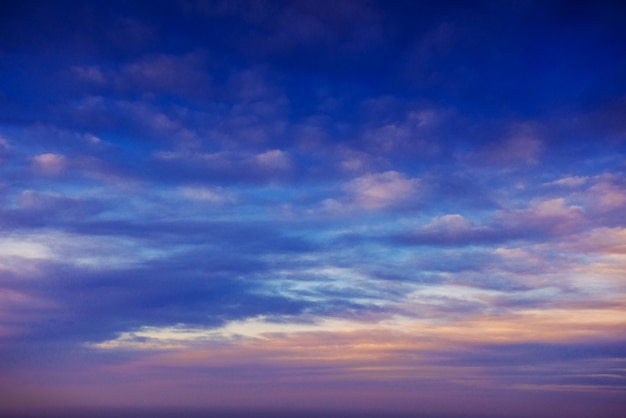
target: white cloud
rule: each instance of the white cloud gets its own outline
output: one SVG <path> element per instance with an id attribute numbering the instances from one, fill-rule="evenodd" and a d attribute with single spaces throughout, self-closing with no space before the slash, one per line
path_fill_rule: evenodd
<path id="1" fill-rule="evenodd" d="M 85 267 L 107 269 L 123 268 L 162 256 L 166 250 L 140 246 L 137 240 L 129 238 L 81 235 L 55 231 L 15 234 L 8 236 L 0 237 L 0 269 L 6 269 L 18 275 L 30 275 L 33 271 L 31 263 L 36 261 L 62 263 Z"/>
<path id="2" fill-rule="evenodd" d="M 115 339 L 88 345 L 95 348 L 106 349 L 125 349 L 162 350 L 183 349 L 198 343 L 214 341 L 235 341 L 243 339 L 265 339 L 277 334 L 284 335 L 297 334 L 311 332 L 349 332 L 376 327 L 376 324 L 348 319 L 328 318 L 313 322 L 309 321 L 297 322 L 297 318 L 289 317 L 275 323 L 263 315 L 242 320 L 231 321 L 218 328 L 205 328 L 188 326 L 183 324 L 162 327 L 144 326 L 134 331 L 122 332 Z M 396 324 L 389 324 L 398 328 Z"/>
<path id="3" fill-rule="evenodd" d="M 385 154 L 399 152 L 414 152 L 419 150 L 420 154 L 432 155 L 439 150 L 439 146 L 437 142 L 432 140 L 432 129 L 438 125 L 444 118 L 444 113 L 436 109 L 427 109 L 418 111 L 411 111 L 406 114 L 402 120 L 396 121 L 368 129 L 363 134 L 364 141 L 376 152 Z"/>
<path id="4" fill-rule="evenodd" d="M 178 190 L 183 197 L 192 200 L 208 202 L 208 203 L 221 204 L 229 202 L 233 200 L 233 195 L 220 187 L 211 188 L 207 187 L 193 187 L 187 186 L 185 187 L 180 187 Z"/>
<path id="5" fill-rule="evenodd" d="M 31 238 L 24 239 L 19 237 L 4 237 L 0 239 L 0 253 L 2 254 L 2 258 L 9 257 L 18 257 L 24 259 L 47 259 L 52 257 L 52 251 L 46 245 Z"/>
<path id="6" fill-rule="evenodd" d="M 548 185 L 553 185 L 566 187 L 573 188 L 583 186 L 590 179 L 586 176 L 582 177 L 576 176 L 568 176 L 570 177 L 565 177 L 545 184 Z"/>
<path id="7" fill-rule="evenodd" d="M 452 233 L 470 231 L 473 227 L 470 221 L 458 214 L 450 214 L 434 218 L 429 224 L 424 226 L 423 231 L 434 232 Z"/>
<path id="8" fill-rule="evenodd" d="M 57 201 L 64 201 L 66 202 L 71 201 L 78 202 L 78 199 L 71 196 L 56 193 L 46 192 L 41 192 L 29 189 L 21 192 L 18 197 L 17 202 L 20 209 L 45 209 Z"/>

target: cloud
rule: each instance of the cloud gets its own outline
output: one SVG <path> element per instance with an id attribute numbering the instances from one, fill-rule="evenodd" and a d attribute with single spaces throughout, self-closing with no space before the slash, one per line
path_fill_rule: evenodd
<path id="1" fill-rule="evenodd" d="M 623 179 L 620 175 L 608 173 L 602 173 L 596 176 L 572 177 L 566 177 L 546 184 L 546 186 L 555 187 L 559 187 L 563 190 L 561 194 L 571 201 L 578 202 L 584 209 L 588 218 L 593 220 L 596 225 L 616 226 L 624 224 L 620 215 L 626 206 L 626 186 Z"/>
<path id="2" fill-rule="evenodd" d="M 626 254 L 626 228 L 614 227 L 598 227 L 572 236 L 566 241 L 559 244 L 560 247 L 568 251 L 573 251 L 585 254 L 588 253 L 598 253 L 613 254 L 617 255 Z"/>
<path id="3" fill-rule="evenodd" d="M 264 169 L 270 171 L 283 171 L 291 169 L 291 163 L 288 155 L 286 152 L 279 150 L 271 150 L 256 155 L 254 158 L 258 165 Z"/>
<path id="4" fill-rule="evenodd" d="M 74 239 L 54 233 L 51 237 L 39 237 L 37 241 L 42 248 L 31 245 L 31 250 L 39 262 L 38 268 L 28 280 L 38 283 L 36 287 L 24 286 L 24 269 L 19 268 L 19 261 L 12 271 L 20 280 L 2 284 L 0 288 L 22 292 L 30 297 L 54 301 L 54 309 L 48 316 L 57 318 L 54 324 L 48 324 L 45 316 L 32 317 L 14 337 L 18 340 L 38 340 L 42 345 L 73 342 L 96 342 L 113 338 L 116 333 L 129 331 L 141 326 L 167 326 L 178 323 L 210 327 L 218 326 L 225 321 L 259 315 L 292 315 L 301 312 L 311 303 L 263 291 L 263 278 L 267 273 L 267 266 L 248 256 L 233 256 L 229 250 L 213 246 L 211 250 L 202 252 L 204 261 L 201 265 L 196 262 L 200 254 L 196 251 L 189 252 L 169 246 L 169 257 L 161 252 L 163 248 L 143 249 L 141 253 L 130 254 L 129 248 L 135 240 L 100 237 Z M 26 253 L 16 245 L 12 245 L 21 255 Z"/>
<path id="5" fill-rule="evenodd" d="M 51 153 L 46 153 L 44 154 L 40 154 L 33 157 L 33 168 L 37 171 L 46 175 L 50 175 L 51 176 L 59 174 L 65 169 L 66 165 L 66 159 L 63 155 Z"/>
<path id="6" fill-rule="evenodd" d="M 381 126 L 373 126 L 365 129 L 362 135 L 362 140 L 365 147 L 373 154 L 393 155 L 397 157 L 406 155 L 408 153 L 419 158 L 433 157 L 441 152 L 442 148 L 441 134 L 438 129 L 445 119 L 450 116 L 443 110 L 432 108 L 407 111 L 403 118 Z M 378 112 L 384 114 L 385 110 L 380 108 Z M 381 115 L 375 115 L 375 121 Z"/>
<path id="7" fill-rule="evenodd" d="M 158 253 L 158 249 L 145 248 L 133 252 L 129 251 L 136 241 L 127 238 L 116 236 L 95 236 L 55 231 L 36 230 L 18 234 L 1 240 L 0 245 L 15 248 L 14 250 L 7 250 L 7 254 L 11 254 L 15 257 L 34 258 L 55 264 L 59 263 L 71 266 L 90 266 L 94 268 L 105 268 L 110 265 L 119 268 L 130 265 L 136 265 L 153 257 Z M 19 265 L 18 261 L 10 264 Z"/>
<path id="8" fill-rule="evenodd" d="M 488 146 L 478 154 L 478 158 L 491 164 L 500 165 L 515 164 L 534 165 L 538 163 L 544 149 L 543 142 L 526 131 L 530 128 L 523 128 L 521 132 L 494 145 Z"/>
<path id="9" fill-rule="evenodd" d="M 151 104 L 143 101 L 128 101 L 125 100 L 113 102 L 111 112 L 115 116 L 119 115 L 122 121 L 132 130 L 136 130 L 142 134 L 146 134 L 154 138 L 165 139 L 183 142 L 193 141 L 196 135 L 193 129 L 189 129 L 186 125 L 184 120 L 184 116 L 176 112 L 169 112 Z M 142 138 L 146 140 L 149 138 Z"/>
<path id="10" fill-rule="evenodd" d="M 61 404 L 208 405 L 298 407 L 387 408 L 428 415 L 582 415 L 593 409 L 599 415 L 623 403 L 623 350 L 626 261 L 623 95 L 621 37 L 626 33 L 618 15 L 594 5 L 532 7 L 484 3 L 477 7 L 410 2 L 188 0 L 158 4 L 89 2 L 70 9 L 37 2 L 38 8 L 17 3 L 0 13 L 0 48 L 4 65 L 0 83 L 0 329 L 0 404 L 29 405 L 45 394 Z"/>
<path id="11" fill-rule="evenodd" d="M 212 78 L 207 68 L 207 56 L 206 52 L 200 50 L 179 54 L 152 54 L 144 55 L 140 58 L 122 65 L 106 66 L 95 65 L 71 66 L 67 72 L 76 80 L 84 84 L 85 92 L 91 91 L 108 92 L 118 94 L 137 93 L 146 95 L 172 95 L 193 100 L 209 97 L 209 94 L 213 91 Z"/>
<path id="12" fill-rule="evenodd" d="M 367 172 L 374 168 L 376 158 L 367 153 L 351 149 L 339 149 L 340 160 L 339 165 L 341 170 L 349 174 L 362 174 Z"/>
<path id="13" fill-rule="evenodd" d="M 343 184 L 344 197 L 338 199 L 327 199 L 322 202 L 322 211 L 332 213 L 352 212 L 360 210 L 376 211 L 404 204 L 416 198 L 421 184 L 418 178 L 408 178 L 404 175 L 396 171 L 388 171 L 380 173 L 368 174 L 353 179 Z"/>
<path id="14" fill-rule="evenodd" d="M 361 176 L 349 182 L 345 187 L 348 192 L 357 206 L 367 209 L 380 209 L 409 199 L 414 198 L 419 186 L 419 179 L 413 179 L 407 178 L 402 174 L 395 171 L 387 171 L 387 172 Z"/>
<path id="15" fill-rule="evenodd" d="M 289 181 L 293 168 L 289 152 L 277 149 L 273 149 L 255 154 L 222 152 L 212 153 L 181 151 L 163 151 L 155 153 L 154 158 L 157 163 L 170 170 L 183 169 L 178 171 L 177 175 L 186 174 L 183 178 L 208 181 L 214 180 L 251 183 L 274 181 Z"/>
<path id="16" fill-rule="evenodd" d="M 216 204 L 222 204 L 232 202 L 234 198 L 233 194 L 226 191 L 222 188 L 194 187 L 187 186 L 179 188 L 179 192 L 186 198 L 192 200 Z"/>
<path id="17" fill-rule="evenodd" d="M 271 84 L 268 80 L 267 70 L 263 68 L 255 68 L 253 69 L 246 69 L 239 71 L 235 71 L 230 74 L 227 85 L 228 95 L 244 102 L 267 101 L 275 100 L 276 96 L 284 93 Z"/>
<path id="18" fill-rule="evenodd" d="M 435 218 L 428 224 L 424 226 L 423 230 L 431 232 L 452 234 L 469 231 L 473 228 L 471 222 L 459 214 L 453 214 L 449 215 L 445 215 Z"/>
<path id="19" fill-rule="evenodd" d="M 211 89 L 211 78 L 205 68 L 207 57 L 205 52 L 196 51 L 180 55 L 173 55 L 161 54 L 146 56 L 135 62 L 124 66 L 116 78 L 116 84 L 120 89 L 160 94 L 174 94 L 179 96 L 192 98 L 206 97 Z"/>
<path id="20" fill-rule="evenodd" d="M 488 245 L 518 238 L 514 231 L 510 230 L 498 230 L 488 227 L 482 227 L 472 226 L 466 219 L 461 220 L 452 218 L 452 223 L 448 217 L 448 223 L 444 220 L 435 220 L 430 224 L 422 228 L 418 228 L 411 232 L 401 232 L 391 235 L 391 240 L 403 245 L 441 246 Z M 456 216 L 454 215 L 443 215 L 446 216 Z"/>
<path id="21" fill-rule="evenodd" d="M 71 68 L 72 73 L 80 80 L 89 83 L 93 83 L 97 85 L 102 85 L 106 83 L 107 79 L 103 72 L 99 66 L 75 66 Z"/>
<path id="22" fill-rule="evenodd" d="M 562 235 L 574 232 L 583 228 L 588 223 L 583 210 L 580 206 L 572 205 L 568 205 L 562 197 L 555 199 L 533 199 L 526 209 L 503 212 L 496 215 L 504 225 L 515 228 L 526 228 L 537 232 L 544 231 L 549 233 Z"/>
<path id="23" fill-rule="evenodd" d="M 33 190 L 24 190 L 19 194 L 17 203 L 19 210 L 38 212 L 47 212 L 50 216 L 57 210 L 65 210 L 72 211 L 73 208 L 77 208 L 83 203 L 79 199 L 74 197 L 56 193 L 45 192 L 41 192 Z"/>
<path id="24" fill-rule="evenodd" d="M 550 182 L 545 185 L 552 186 L 556 186 L 572 188 L 576 188 L 580 187 L 584 185 L 588 182 L 589 178 L 586 176 L 567 176 L 569 177 L 564 177 L 557 180 Z"/>
<path id="25" fill-rule="evenodd" d="M 113 340 L 96 343 L 91 346 L 95 348 L 111 350 L 112 349 L 137 349 L 148 350 L 153 349 L 166 350 L 192 348 L 206 343 L 217 342 L 231 342 L 236 343 L 243 340 L 257 340 L 261 339 L 271 341 L 273 338 L 292 334 L 330 332 L 351 332 L 357 330 L 370 328 L 370 324 L 353 320 L 325 319 L 313 322 L 297 322 L 298 317 L 288 317 L 284 318 L 276 317 L 274 321 L 265 316 L 259 316 L 241 320 L 237 320 L 228 322 L 219 327 L 205 328 L 199 328 L 189 327 L 181 324 L 167 327 L 141 327 L 137 330 L 123 333 Z"/>
<path id="26" fill-rule="evenodd" d="M 585 229 L 590 223 L 581 207 L 574 205 L 568 205 L 563 198 L 557 199 L 533 199 L 526 208 L 494 211 L 491 219 L 477 225 L 459 214 L 452 214 L 436 217 L 429 223 L 417 228 L 411 232 L 403 232 L 392 235 L 392 239 L 397 242 L 412 245 L 433 245 L 454 246 L 477 245 L 491 245 L 514 240 L 542 240 L 570 235 Z"/>
<path id="27" fill-rule="evenodd" d="M 626 205 L 626 186 L 617 184 L 608 178 L 597 182 L 586 191 L 586 203 L 595 211 L 602 213 L 625 209 Z"/>
<path id="28" fill-rule="evenodd" d="M 380 380 L 394 382 L 394 394 L 398 389 L 398 381 L 406 382 L 407 395 L 415 403 L 416 392 L 430 396 L 435 385 L 463 393 L 464 388 L 478 386 L 482 392 L 496 388 L 513 390 L 521 385 L 543 386 L 553 391 L 571 393 L 573 383 L 585 376 L 586 385 L 574 391 L 581 397 L 588 391 L 601 391 L 605 384 L 599 375 L 616 375 L 611 383 L 618 391 L 622 388 L 619 356 L 624 344 L 620 339 L 585 341 L 577 341 L 575 327 L 571 322 L 561 322 L 561 314 L 555 310 L 556 318 L 540 317 L 527 321 L 527 314 L 500 317 L 492 322 L 479 315 L 458 316 L 458 322 L 436 327 L 427 321 L 412 321 L 399 317 L 375 323 L 329 321 L 320 323 L 320 330 L 311 329 L 311 325 L 286 323 L 283 329 L 272 333 L 272 324 L 260 318 L 229 323 L 216 332 L 182 327 L 142 328 L 99 346 L 111 350 L 125 344 L 127 348 L 142 349 L 147 353 L 141 360 L 128 360 L 123 370 L 139 373 L 164 369 L 188 381 L 195 370 L 219 380 L 223 384 L 240 372 L 253 387 L 244 390 L 259 390 L 268 375 L 276 385 L 284 384 L 286 389 L 298 384 L 307 396 L 320 395 L 318 386 L 338 385 L 332 392 L 339 390 L 344 401 L 351 392 L 342 393 L 343 387 L 356 381 L 365 386 L 373 382 L 380 391 Z M 209 340 L 228 330 L 244 333 L 237 338 Z M 532 332 L 538 332 L 544 337 L 552 331 L 550 338 L 537 341 Z M 246 368 L 238 367 L 245 358 Z M 462 381 L 459 388 L 452 383 Z"/>

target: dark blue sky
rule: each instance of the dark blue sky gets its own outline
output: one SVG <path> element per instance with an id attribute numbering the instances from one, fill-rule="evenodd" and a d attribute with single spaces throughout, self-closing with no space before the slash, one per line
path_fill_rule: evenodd
<path id="1" fill-rule="evenodd" d="M 619 2 L 599 1 L 332 1 L 180 1 L 160 2 L 2 1 L 0 9 L 0 411 L 40 412 L 41 408 L 160 407 L 229 408 L 290 411 L 323 410 L 443 414 L 546 416 L 617 416 L 624 407 L 626 332 L 626 10 Z"/>

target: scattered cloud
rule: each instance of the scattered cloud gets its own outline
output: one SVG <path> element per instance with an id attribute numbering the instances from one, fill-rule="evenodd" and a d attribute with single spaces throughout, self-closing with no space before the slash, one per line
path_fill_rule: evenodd
<path id="1" fill-rule="evenodd" d="M 289 170 L 291 167 L 290 158 L 289 160 L 288 154 L 280 150 L 271 150 L 256 155 L 254 158 L 258 165 L 264 169 L 270 171 L 282 171 Z"/>
<path id="2" fill-rule="evenodd" d="M 234 198 L 233 194 L 221 188 L 196 187 L 190 186 L 179 187 L 179 190 L 182 196 L 188 199 L 198 201 L 216 204 L 222 204 L 232 202 Z"/>
<path id="3" fill-rule="evenodd" d="M 504 132 L 501 136 L 483 145 L 479 150 L 465 154 L 465 158 L 473 164 L 481 166 L 485 164 L 492 166 L 510 168 L 517 168 L 527 166 L 534 166 L 540 163 L 541 159 L 545 152 L 546 146 L 541 136 L 541 131 L 538 127 L 531 123 L 510 123 L 507 127 L 501 128 Z"/>
<path id="4" fill-rule="evenodd" d="M 587 176 L 570 176 L 568 177 L 564 177 L 553 181 L 546 184 L 552 186 L 559 186 L 563 187 L 576 188 L 585 185 L 589 180 Z"/>
<path id="5" fill-rule="evenodd" d="M 33 168 L 37 171 L 46 175 L 56 175 L 60 173 L 65 169 L 66 165 L 66 158 L 62 155 L 51 153 L 46 153 L 44 154 L 40 154 L 33 157 Z"/>
<path id="6" fill-rule="evenodd" d="M 136 62 L 124 66 L 115 80 L 118 88 L 142 91 L 149 93 L 166 94 L 174 94 L 186 97 L 206 97 L 211 89 L 211 77 L 205 69 L 205 64 L 207 60 L 207 54 L 201 51 L 197 51 L 178 56 L 162 54 L 147 56 Z"/>
<path id="7" fill-rule="evenodd" d="M 106 83 L 107 80 L 100 67 L 96 66 L 89 66 L 85 67 L 81 66 L 75 66 L 71 68 L 72 73 L 76 76 L 76 78 L 82 81 L 101 85 Z"/>
<path id="8" fill-rule="evenodd" d="M 458 4 L 338 0 L 334 2 L 185 0 L 158 4 L 85 1 L 78 7 L 60 8 L 53 2 L 11 6 L 0 15 L 0 48 L 4 65 L 0 85 L 0 409 L 38 405 L 105 405 L 198 406 L 357 408 L 437 415 L 510 415 L 512 404 L 519 415 L 620 416 L 623 410 L 626 271 L 626 189 L 624 141 L 623 14 L 605 4 L 550 5 L 483 3 L 479 8 Z"/>

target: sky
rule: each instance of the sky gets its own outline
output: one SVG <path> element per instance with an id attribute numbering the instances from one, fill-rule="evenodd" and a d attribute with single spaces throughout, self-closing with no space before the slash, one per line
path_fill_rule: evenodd
<path id="1" fill-rule="evenodd" d="M 416 417 L 619 417 L 626 403 L 626 6 L 611 1 L 260 1 L 2 1 L 0 5 L 0 415 L 88 410 L 109 416 L 170 411 L 208 416 L 364 416 L 368 413 Z"/>

